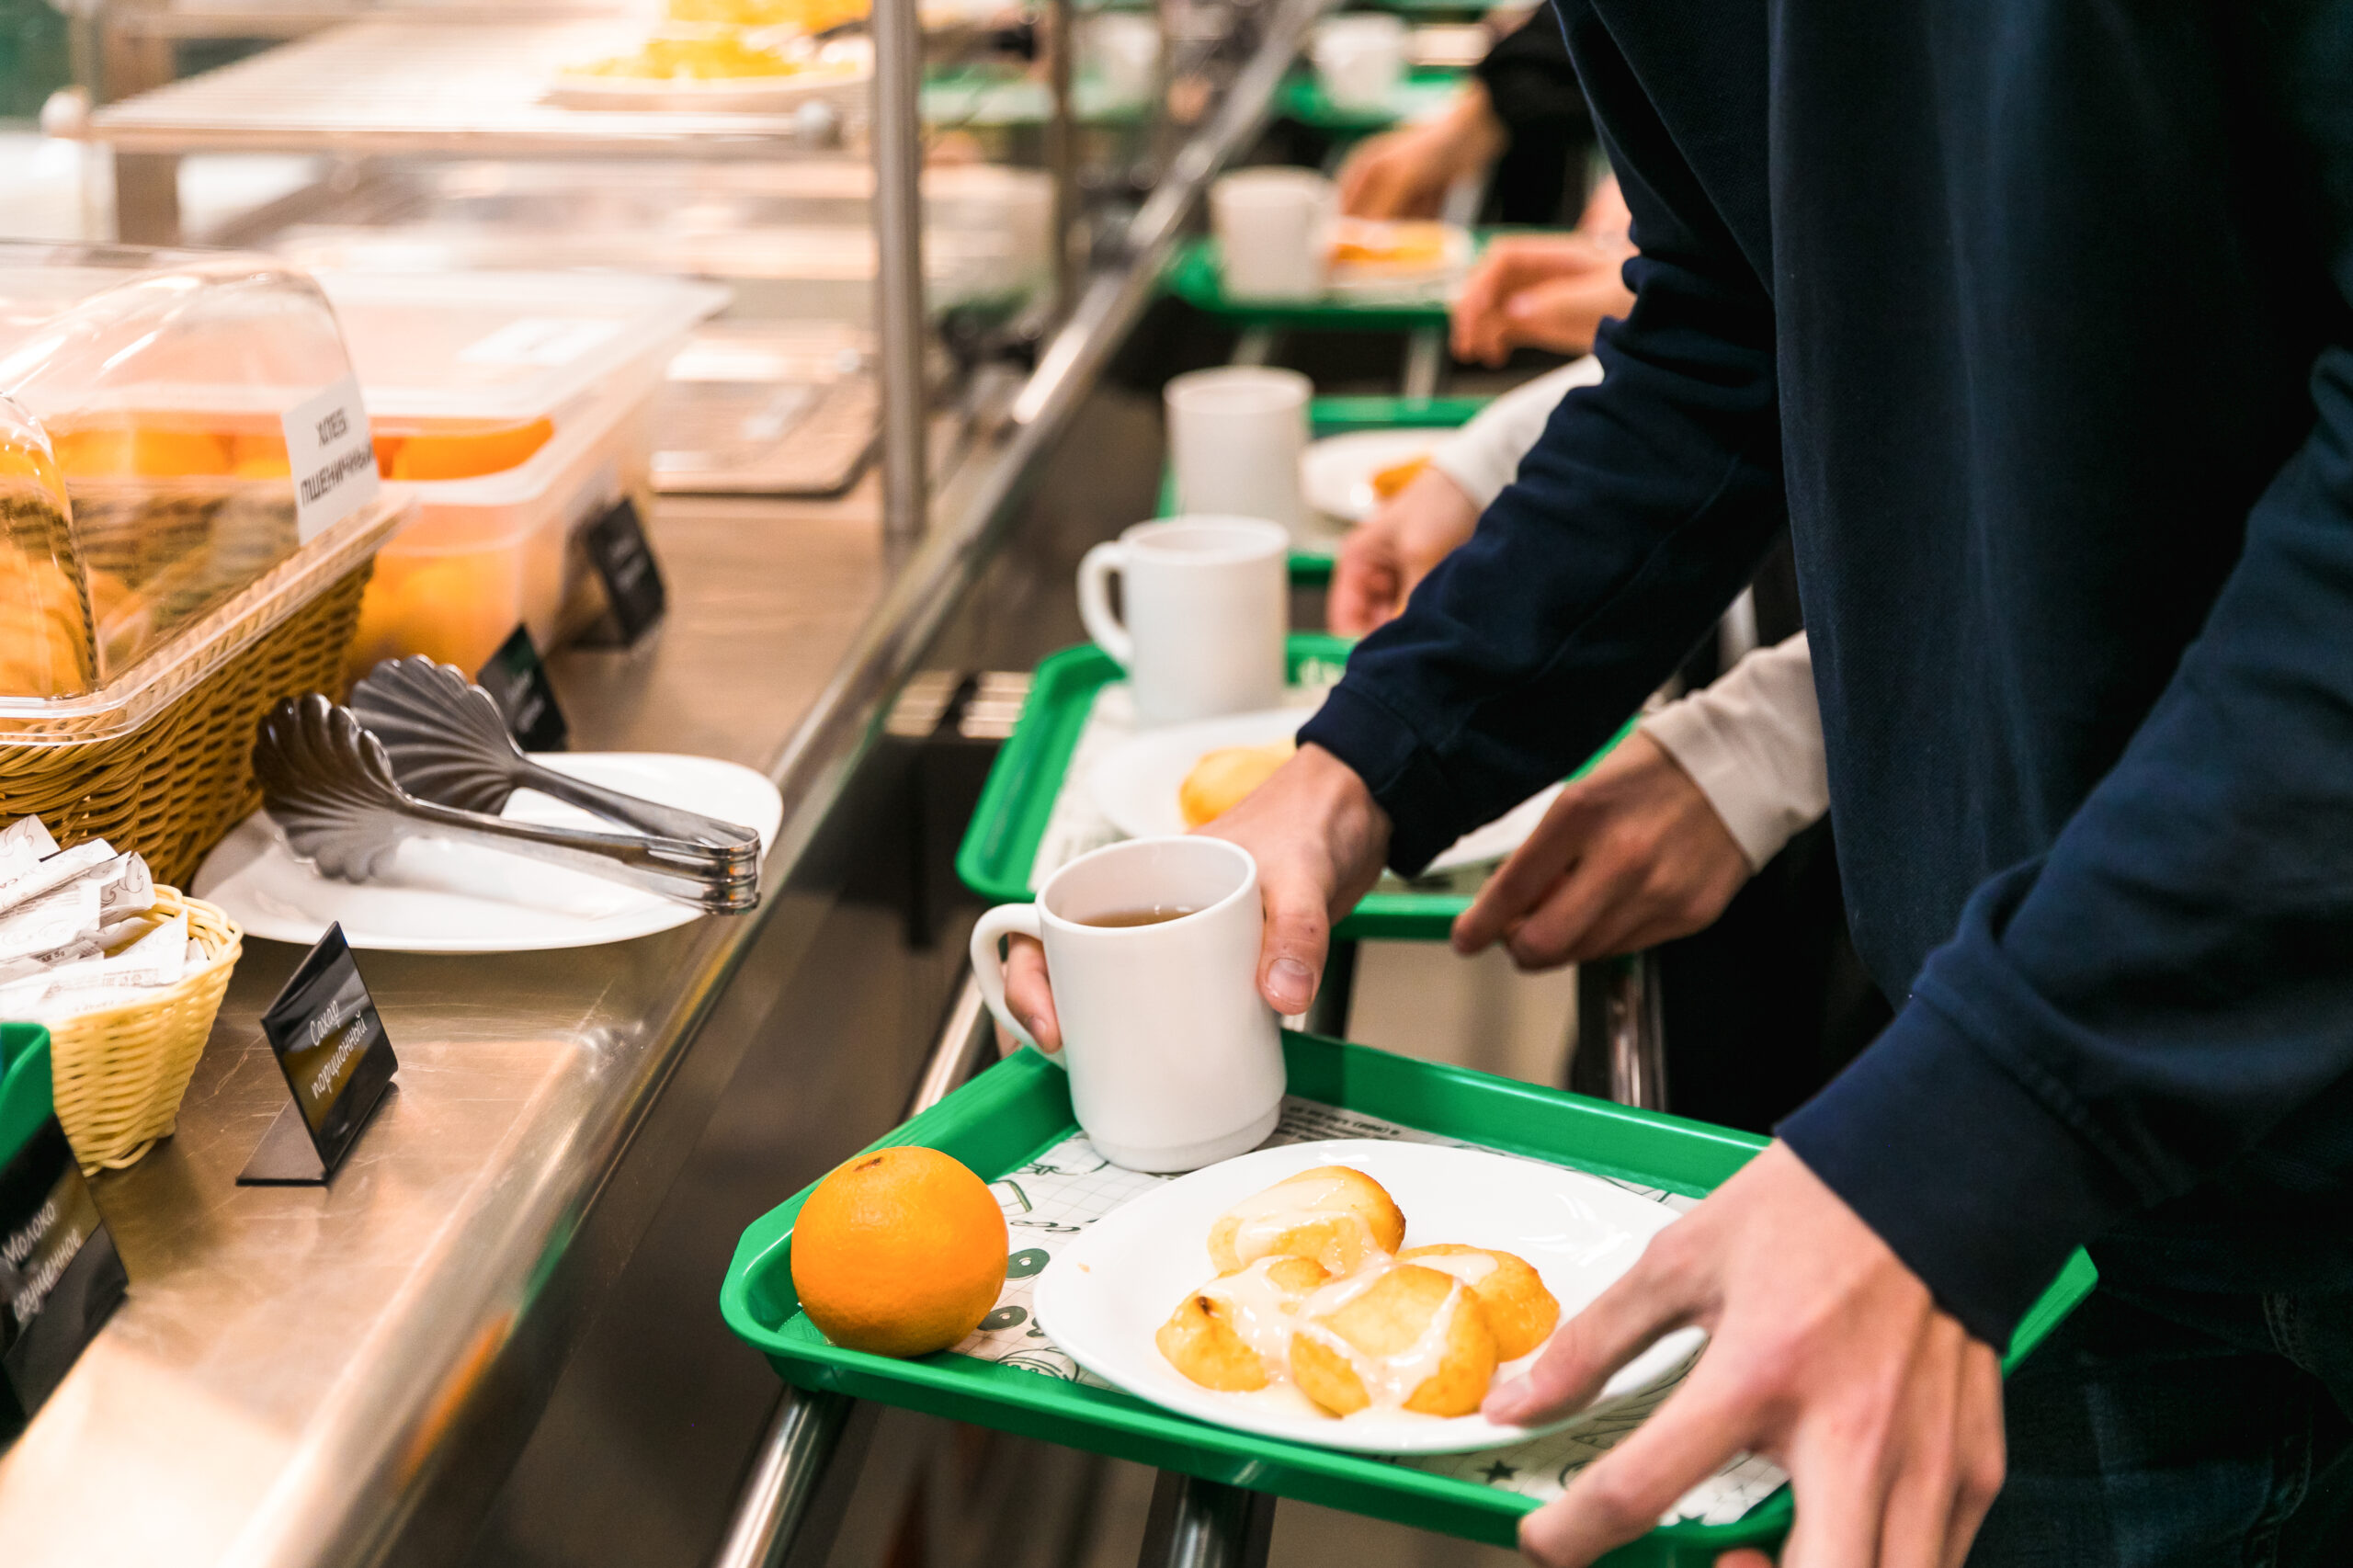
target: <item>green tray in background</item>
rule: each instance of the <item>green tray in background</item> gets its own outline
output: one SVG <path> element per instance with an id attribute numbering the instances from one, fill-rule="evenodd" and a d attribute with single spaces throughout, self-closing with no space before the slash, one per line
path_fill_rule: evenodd
<path id="1" fill-rule="evenodd" d="M 1122 675 L 1117 664 L 1099 649 L 1088 643 L 1058 651 L 1040 662 L 1014 733 L 999 748 L 955 858 L 959 877 L 971 891 L 992 903 L 1026 903 L 1036 895 L 1029 880 L 1036 855 L 1097 692 Z M 1370 892 L 1333 931 L 1337 939 L 1443 940 L 1472 899 L 1455 891 L 1423 892 L 1410 889 Z M 1292 633 L 1289 643 L 1292 674 L 1310 660 L 1345 662 L 1351 642 L 1323 633 Z M 1632 719 L 1572 776 L 1581 776 L 1633 730 Z"/>
<path id="2" fill-rule="evenodd" d="M 1277 93 L 1276 110 L 1280 117 L 1312 128 L 1343 133 L 1371 133 L 1438 112 L 1452 97 L 1468 74 L 1459 67 L 1411 67 L 1390 103 L 1376 109 L 1336 106 L 1312 72 L 1288 77 Z"/>
<path id="3" fill-rule="evenodd" d="M 1245 325 L 1311 331 L 1408 331 L 1424 328 L 1445 329 L 1449 317 L 1446 301 L 1436 298 L 1401 302 L 1359 301 L 1338 297 L 1289 301 L 1234 300 L 1224 293 L 1216 243 L 1212 237 L 1195 236 L 1176 247 L 1163 276 L 1164 290 L 1203 312 Z M 1483 245 L 1489 230 L 1473 231 L 1474 242 Z"/>
<path id="4" fill-rule="evenodd" d="M 5 1165 L 53 1111 L 53 1101 L 50 1058 L 50 1036 L 45 1027 L 25 1023 L 0 1023 L 0 1165 Z"/>
<path id="5" fill-rule="evenodd" d="M 1342 396 L 1312 399 L 1309 408 L 1311 439 L 1352 432 L 1416 426 L 1457 428 L 1470 421 L 1493 400 L 1485 397 L 1450 396 L 1415 399 L 1390 396 Z M 1296 584 L 1327 584 L 1333 572 L 1332 553 L 1310 548 L 1292 551 L 1289 562 L 1291 580 Z M 1164 465 L 1155 517 L 1167 517 L 1178 514 L 1173 467 Z"/>
<path id="6" fill-rule="evenodd" d="M 831 1346 L 800 1312 L 790 1273 L 790 1232 L 806 1190 L 756 1221 L 742 1236 L 721 1291 L 724 1321 L 792 1385 L 835 1392 L 1495 1545 L 1513 1545 L 1518 1519 L 1537 1505 L 1525 1496 L 1358 1455 L 1279 1441 L 1179 1416 L 1128 1394 L 947 1353 L 903 1361 Z M 1290 1093 L 1432 1132 L 1694 1196 L 1712 1190 L 1765 1144 L 1753 1135 L 1311 1036 L 1285 1033 Z M 943 1150 L 992 1181 L 1013 1172 L 1076 1131 L 1064 1073 L 1026 1050 L 999 1063 L 873 1146 L 917 1144 Z M 1665 1525 L 1603 1560 L 1613 1568 L 1701 1568 L 1732 1546 L 1771 1544 L 1788 1529 L 1792 1507 L 1785 1488 L 1732 1525 Z M 2006 1369 L 2029 1352 L 2087 1294 L 2097 1278 L 2089 1259 L 2078 1252 L 2028 1316 L 2010 1344 Z"/>

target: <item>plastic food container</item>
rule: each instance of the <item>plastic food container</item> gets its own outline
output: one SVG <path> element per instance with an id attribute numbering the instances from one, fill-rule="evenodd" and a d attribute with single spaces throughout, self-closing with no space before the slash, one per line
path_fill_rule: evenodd
<path id="1" fill-rule="evenodd" d="M 324 272 L 320 279 L 342 321 L 373 420 L 377 460 L 388 494 L 415 503 L 415 516 L 380 553 L 349 660 L 355 673 L 382 659 L 419 653 L 474 671 L 522 624 L 543 650 L 559 641 L 581 610 L 585 567 L 575 545 L 577 531 L 625 497 L 651 511 L 652 409 L 666 366 L 694 324 L 727 303 L 725 289 L 654 278 L 557 274 L 383 274 Z"/>
<path id="2" fill-rule="evenodd" d="M 335 687 L 369 558 L 399 521 L 399 503 L 382 496 L 369 448 L 368 421 L 332 307 L 311 278 L 271 257 L 124 248 L 0 244 L 0 813 L 40 815 L 67 842 L 97 835 L 147 856 L 160 881 L 176 881 L 256 801 L 247 757 L 255 719 L 280 697 Z"/>

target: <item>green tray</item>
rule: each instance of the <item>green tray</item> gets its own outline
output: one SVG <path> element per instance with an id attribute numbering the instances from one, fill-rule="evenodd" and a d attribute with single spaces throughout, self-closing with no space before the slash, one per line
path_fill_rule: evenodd
<path id="1" fill-rule="evenodd" d="M 1451 396 L 1417 399 L 1386 396 L 1348 396 L 1313 399 L 1309 407 L 1311 439 L 1357 431 L 1417 426 L 1453 428 L 1465 425 L 1493 400 L 1483 397 Z M 1290 579 L 1297 584 L 1327 584 L 1333 572 L 1333 555 L 1327 551 L 1304 548 L 1291 552 L 1289 562 Z M 1164 466 L 1155 517 L 1166 517 L 1177 515 L 1174 468 Z"/>
<path id="2" fill-rule="evenodd" d="M 23 1145 L 26 1140 L 52 1114 L 53 1105 L 50 1059 L 50 1035 L 43 1026 L 23 1023 L 0 1023 L 0 1165 L 5 1165 Z"/>
<path id="3" fill-rule="evenodd" d="M 1370 302 L 1331 298 L 1294 301 L 1274 301 L 1229 299 L 1222 288 L 1220 262 L 1214 238 L 1196 235 L 1175 251 L 1162 279 L 1165 291 L 1205 313 L 1244 324 L 1296 330 L 1343 331 L 1444 329 L 1449 320 L 1447 303 L 1438 298 L 1409 302 Z M 1486 231 L 1474 231 L 1474 239 L 1483 243 Z"/>
<path id="4" fill-rule="evenodd" d="M 721 1310 L 733 1331 L 761 1352 L 787 1382 L 869 1399 L 1492 1544 L 1513 1545 L 1518 1518 L 1537 1505 L 1526 1496 L 1356 1455 L 1268 1439 L 1176 1415 L 1127 1394 L 946 1353 L 904 1361 L 834 1347 L 800 1314 L 790 1275 L 790 1232 L 806 1190 L 756 1221 L 742 1236 L 722 1289 Z M 1714 1188 L 1765 1144 L 1763 1138 L 1311 1036 L 1285 1034 L 1290 1093 L 1433 1132 L 1694 1196 Z M 1027 1050 L 999 1063 L 873 1146 L 920 1144 L 946 1151 L 991 1181 L 1012 1172 L 1076 1131 L 1064 1073 Z M 1785 1488 L 1732 1525 L 1665 1525 L 1605 1560 L 1615 1568 L 1698 1568 L 1729 1547 L 1774 1542 L 1788 1528 L 1792 1508 Z M 2082 1300 L 2097 1278 L 2089 1259 L 2078 1252 L 2014 1335 L 2005 1367 L 2014 1365 Z"/>
<path id="5" fill-rule="evenodd" d="M 1370 133 L 1438 111 L 1451 97 L 1467 74 L 1456 67 L 1412 67 L 1390 103 L 1378 108 L 1344 108 L 1334 104 L 1313 73 L 1297 74 L 1287 79 L 1279 90 L 1276 102 L 1278 115 L 1300 124 L 1334 132 Z"/>
<path id="6" fill-rule="evenodd" d="M 1036 854 L 1097 691 L 1122 674 L 1114 660 L 1088 643 L 1058 651 L 1040 663 L 1016 728 L 995 759 L 956 856 L 957 874 L 972 892 L 994 903 L 1028 903 L 1036 893 L 1029 880 Z M 1334 928 L 1335 939 L 1446 940 L 1454 921 L 1472 903 L 1465 892 L 1406 890 L 1371 892 Z M 1345 661 L 1350 642 L 1323 633 L 1293 633 L 1289 642 L 1292 673 L 1309 659 Z M 1631 731 L 1637 721 L 1632 719 L 1571 777 L 1581 777 Z"/>

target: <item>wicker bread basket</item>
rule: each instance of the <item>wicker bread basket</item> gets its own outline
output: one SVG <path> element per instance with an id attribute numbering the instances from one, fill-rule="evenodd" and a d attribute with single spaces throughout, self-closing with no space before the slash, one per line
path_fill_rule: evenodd
<path id="1" fill-rule="evenodd" d="M 61 845 L 104 837 L 118 850 L 142 853 L 157 881 L 184 886 L 210 849 L 260 802 L 249 756 L 258 720 L 279 699 L 313 691 L 338 693 L 371 563 L 365 561 L 129 733 L 63 744 L 0 746 L 0 820 L 38 815 Z"/>
<path id="2" fill-rule="evenodd" d="M 165 919 L 185 912 L 191 938 L 210 958 L 201 969 L 146 999 L 51 1024 L 54 1108 L 84 1172 L 130 1166 L 175 1128 L 178 1110 L 241 951 L 241 930 L 222 910 L 157 884 L 153 912 Z"/>

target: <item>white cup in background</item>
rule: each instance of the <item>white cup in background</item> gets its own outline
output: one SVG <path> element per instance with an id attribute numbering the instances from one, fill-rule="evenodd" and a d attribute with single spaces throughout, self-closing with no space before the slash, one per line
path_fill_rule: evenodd
<path id="1" fill-rule="evenodd" d="M 1300 463 L 1308 443 L 1312 381 L 1298 371 L 1265 367 L 1226 367 L 1180 374 L 1167 381 L 1163 396 L 1179 511 L 1262 517 L 1283 526 L 1295 538 L 1306 538 L 1315 526 L 1301 488 Z"/>
<path id="2" fill-rule="evenodd" d="M 1311 46 L 1311 57 L 1324 94 L 1335 108 L 1352 110 L 1380 110 L 1391 108 L 1404 76 L 1408 30 L 1401 17 L 1386 14 L 1357 14 L 1329 18 L 1317 27 Z"/>
<path id="3" fill-rule="evenodd" d="M 1054 1059 L 1068 1069 L 1075 1119 L 1101 1153 L 1122 1167 L 1155 1173 L 1190 1170 L 1246 1152 L 1266 1139 L 1279 1120 L 1285 1079 L 1278 1021 L 1255 984 L 1263 918 L 1256 869 L 1248 852 L 1221 839 L 1190 836 L 1127 840 L 1077 858 L 1050 879 L 1033 903 L 998 906 L 983 915 L 970 937 L 971 962 L 986 1003 L 1000 1025 L 1028 1040 L 1006 1006 L 999 942 L 1013 934 L 1042 940 L 1063 1042 Z M 1108 916 L 1180 909 L 1191 912 L 1156 923 L 1108 926 L 1088 923 Z"/>
<path id="4" fill-rule="evenodd" d="M 1221 252 L 1222 290 L 1236 299 L 1305 300 L 1322 297 L 1325 288 L 1331 227 L 1337 210 L 1333 182 L 1310 170 L 1293 167 L 1256 167 L 1226 174 L 1212 185 L 1210 199 L 1212 228 Z"/>
<path id="5" fill-rule="evenodd" d="M 1127 671 L 1139 725 L 1154 726 L 1277 707 L 1284 692 L 1290 536 L 1278 525 L 1251 517 L 1186 516 L 1132 526 L 1116 540 L 1096 545 L 1082 560 L 1077 581 L 1080 615 L 1090 638 Z M 1112 615 L 1108 585 L 1115 574 L 1120 579 L 1124 618 Z"/>
<path id="6" fill-rule="evenodd" d="M 1128 108 L 1154 98 L 1162 45 L 1160 24 L 1154 16 L 1120 12 L 1102 12 L 1085 19 L 1081 24 L 1079 62 L 1094 75 L 1108 104 Z"/>

